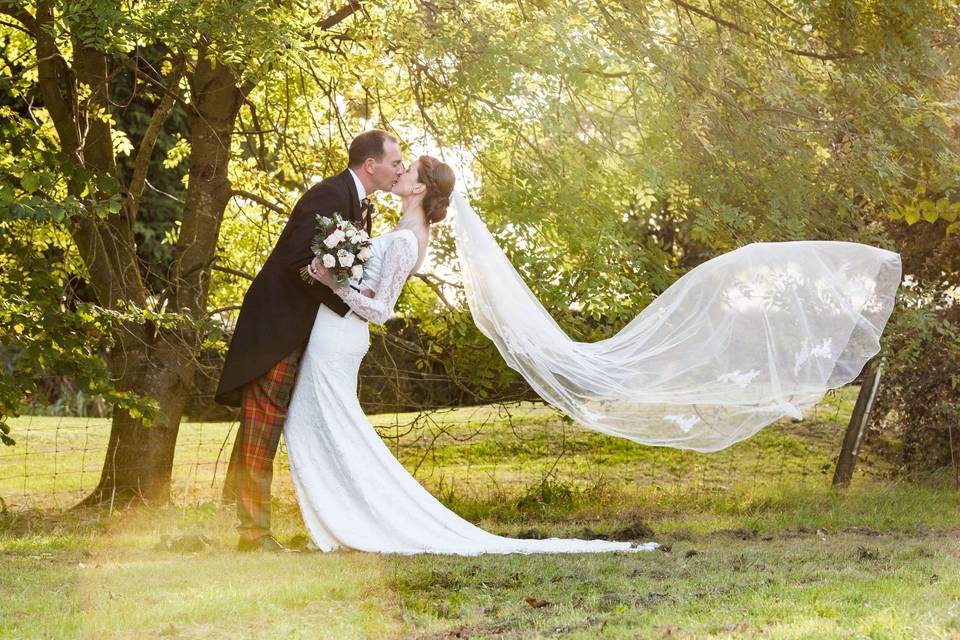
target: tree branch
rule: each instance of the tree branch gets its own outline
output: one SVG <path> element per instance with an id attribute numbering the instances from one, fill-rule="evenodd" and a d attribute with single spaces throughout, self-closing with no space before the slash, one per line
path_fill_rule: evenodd
<path id="1" fill-rule="evenodd" d="M 224 267 L 216 264 L 211 265 L 212 270 L 218 271 L 239 277 L 244 278 L 248 280 L 252 281 L 256 278 L 254 276 L 242 271 L 233 269 L 228 267 Z"/>
<path id="2" fill-rule="evenodd" d="M 738 25 L 713 14 L 712 13 L 680 0 L 673 0 L 674 3 L 682 7 L 688 11 L 694 13 L 710 20 L 718 24 L 741 33 L 748 34 L 750 33 Z"/>
<path id="3" fill-rule="evenodd" d="M 673 0 L 674 3 L 690 12 L 705 18 L 717 24 L 748 36 L 757 37 L 754 33 L 728 20 L 722 18 L 710 12 L 688 3 L 683 0 Z M 827 61 L 851 58 L 859 53 L 853 52 L 817 53 L 818 52 L 791 48 L 789 49 L 782 49 L 785 53 Z M 794 18 L 786 16 L 789 19 L 796 22 Z M 783 12 L 777 8 L 780 13 L 784 13 Z"/>
<path id="4" fill-rule="evenodd" d="M 444 304 L 449 309 L 453 311 L 457 311 L 457 307 L 452 304 L 446 297 L 439 285 L 433 282 L 429 275 L 420 273 L 416 273 L 415 276 L 426 284 L 437 296 Z"/>
<path id="5" fill-rule="evenodd" d="M 765 4 L 777 13 L 787 19 L 801 26 L 805 23 L 801 20 L 791 15 L 784 10 L 780 7 L 770 0 L 763 0 Z"/>
<path id="6" fill-rule="evenodd" d="M 28 35 L 32 36 L 34 34 L 29 29 L 20 24 L 16 22 L 9 22 L 5 20 L 0 21 L 0 26 L 2 26 L 17 30 Z"/>
<path id="7" fill-rule="evenodd" d="M 685 73 L 678 72 L 674 72 L 675 76 L 689 84 L 699 91 L 710 94 L 717 98 L 722 102 L 733 108 L 745 119 L 749 119 L 749 115 L 739 103 L 733 98 L 725 93 L 712 88 L 699 82 Z"/>
<path id="8" fill-rule="evenodd" d="M 35 26 L 35 35 L 37 46 L 38 72 L 38 83 L 43 102 L 49 113 L 59 136 L 62 150 L 69 157 L 77 156 L 80 145 L 80 140 L 75 103 L 75 80 L 73 73 L 56 44 L 54 37 L 54 20 L 52 3 L 47 0 L 38 2 Z"/>
<path id="9" fill-rule="evenodd" d="M 73 45 L 73 57 L 77 82 L 89 87 L 89 94 L 78 108 L 78 120 L 85 125 L 81 142 L 81 149 L 84 166 L 97 174 L 119 177 L 112 141 L 113 122 L 104 117 L 110 110 L 108 56 L 104 50 L 75 41 Z M 109 290 L 109 300 L 146 300 L 147 294 L 140 271 L 132 220 L 127 210 L 122 208 L 118 212 L 107 215 L 103 220 L 94 222 L 100 229 L 100 235 L 108 257 L 111 271 L 107 280 L 99 283 L 104 290 Z"/>
<path id="10" fill-rule="evenodd" d="M 267 146 L 264 135 L 266 133 L 272 133 L 272 131 L 264 129 L 260 120 L 256 105 L 251 99 L 245 97 L 244 104 L 248 107 L 254 130 L 249 130 L 239 131 L 237 132 L 247 136 L 248 144 L 256 149 L 256 156 L 260 169 L 265 172 L 267 171 L 267 160 L 265 155 L 267 151 Z M 242 117 L 238 114 L 241 124 L 243 124 Z M 256 135 L 256 144 L 251 138 Z M 308 95 L 305 91 L 304 95 Z"/>
<path id="11" fill-rule="evenodd" d="M 190 113 L 195 114 L 196 110 L 195 106 L 191 103 L 184 100 L 181 96 L 171 89 L 164 83 L 151 76 L 150 74 L 138 71 L 135 60 L 125 62 L 133 73 L 138 73 L 140 78 L 148 83 L 152 86 L 160 91 L 165 95 L 172 95 L 173 100 L 189 111 Z"/>
<path id="12" fill-rule="evenodd" d="M 358 0 L 348 0 L 348 4 L 341 8 L 331 15 L 316 24 L 319 28 L 326 31 L 336 26 L 358 11 L 362 10 L 362 3 Z"/>
<path id="13" fill-rule="evenodd" d="M 169 198 L 174 201 L 182 205 L 186 204 L 186 201 L 156 187 L 149 182 L 149 180 L 145 179 L 145 185 L 155 192 L 159 194 Z"/>
<path id="14" fill-rule="evenodd" d="M 140 143 L 135 160 L 131 179 L 128 187 L 127 202 L 128 213 L 131 224 L 136 218 L 141 198 L 145 184 L 151 156 L 162 128 L 173 108 L 175 101 L 175 95 L 173 91 L 164 94 L 158 106 L 154 112 Z M 181 57 L 170 74 L 168 84 L 175 89 L 183 75 L 185 67 L 185 60 Z"/>
<path id="15" fill-rule="evenodd" d="M 233 189 L 230 196 L 238 196 L 255 202 L 283 216 L 288 216 L 289 212 L 280 206 L 250 192 Z"/>
<path id="16" fill-rule="evenodd" d="M 829 61 L 852 58 L 860 54 L 860 52 L 847 52 L 823 53 L 823 54 L 811 51 L 794 49 L 785 49 L 784 52 L 800 56 L 813 58 L 825 61 Z"/>
<path id="17" fill-rule="evenodd" d="M 211 316 L 226 312 L 240 310 L 243 305 L 230 305 L 214 309 L 207 312 L 207 316 Z"/>
<path id="18" fill-rule="evenodd" d="M 25 9 L 20 4 L 17 0 L 0 0 L 0 13 L 8 15 L 14 18 L 18 21 L 35 37 L 39 35 L 38 24 L 35 18 Z"/>

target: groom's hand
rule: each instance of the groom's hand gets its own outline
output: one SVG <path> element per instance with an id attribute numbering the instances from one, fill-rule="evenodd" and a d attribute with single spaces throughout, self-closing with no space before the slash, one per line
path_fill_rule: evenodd
<path id="1" fill-rule="evenodd" d="M 333 289 L 334 287 L 334 282 L 331 276 L 327 270 L 323 265 L 319 258 L 314 258 L 308 266 L 307 269 L 307 274 L 315 280 Z"/>

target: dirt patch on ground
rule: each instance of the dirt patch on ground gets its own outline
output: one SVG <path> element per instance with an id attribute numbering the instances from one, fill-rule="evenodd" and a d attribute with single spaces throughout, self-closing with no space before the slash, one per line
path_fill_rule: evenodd
<path id="1" fill-rule="evenodd" d="M 648 540 L 654 538 L 655 534 L 652 528 L 644 522 L 636 519 L 634 522 L 615 530 L 611 533 L 611 539 L 616 540 L 633 541 Z"/>
<path id="2" fill-rule="evenodd" d="M 637 519 L 608 531 L 596 530 L 590 527 L 583 527 L 564 537 L 573 537 L 583 539 L 595 539 L 636 542 L 648 541 L 656 537 L 652 528 L 642 520 Z M 539 527 L 531 527 L 522 530 L 511 536 L 507 534 L 500 534 L 521 539 L 542 539 L 550 537 L 559 537 L 557 533 L 551 532 Z"/>

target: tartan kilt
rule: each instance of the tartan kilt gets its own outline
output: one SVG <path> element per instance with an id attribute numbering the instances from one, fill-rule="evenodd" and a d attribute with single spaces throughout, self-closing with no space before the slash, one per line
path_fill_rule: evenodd
<path id="1" fill-rule="evenodd" d="M 288 355 L 262 376 L 248 383 L 243 389 L 239 429 L 235 441 L 224 491 L 224 498 L 236 497 L 240 533 L 244 537 L 256 537 L 270 532 L 270 509 L 273 463 L 278 447 L 302 352 L 301 347 Z"/>

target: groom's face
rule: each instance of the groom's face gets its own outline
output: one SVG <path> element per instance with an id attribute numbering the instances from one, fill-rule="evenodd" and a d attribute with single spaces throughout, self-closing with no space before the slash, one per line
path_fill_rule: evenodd
<path id="1" fill-rule="evenodd" d="M 384 154 L 382 158 L 379 162 L 372 159 L 368 160 L 368 165 L 371 169 L 373 186 L 375 190 L 389 191 L 397 180 L 403 175 L 404 169 L 402 155 L 398 144 L 394 142 L 388 141 L 384 145 Z"/>

